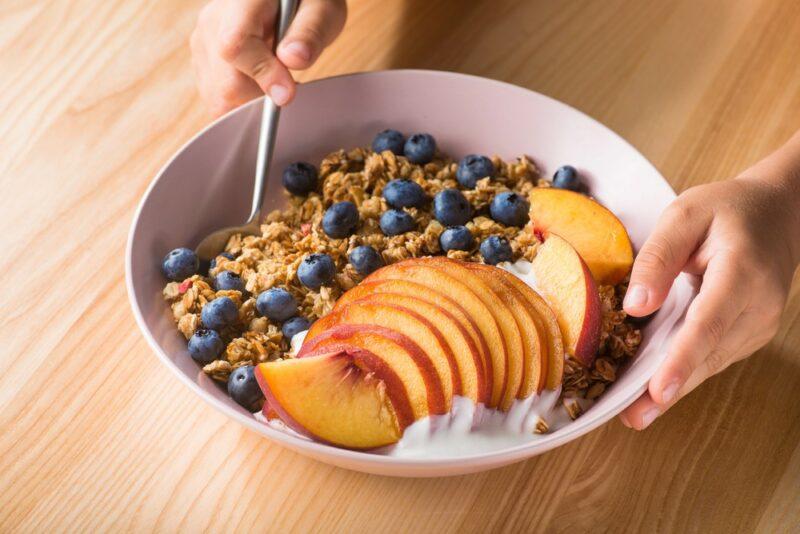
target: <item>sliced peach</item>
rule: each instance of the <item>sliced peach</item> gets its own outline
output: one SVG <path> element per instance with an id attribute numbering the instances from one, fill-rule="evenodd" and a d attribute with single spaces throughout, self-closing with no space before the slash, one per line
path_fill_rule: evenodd
<path id="1" fill-rule="evenodd" d="M 330 328 L 335 325 L 337 318 L 336 314 L 332 312 L 329 313 L 321 317 L 312 323 L 307 332 L 301 347 L 301 351 L 307 341 L 321 334 Z"/>
<path id="2" fill-rule="evenodd" d="M 497 267 L 474 263 L 465 263 L 465 266 L 474 272 L 490 285 L 507 305 L 513 314 L 522 337 L 523 345 L 523 377 L 516 398 L 523 399 L 541 391 L 544 384 L 547 345 L 545 335 L 536 319 L 536 311 L 528 307 L 528 303 L 516 287 L 505 279 L 507 272 Z"/>
<path id="3" fill-rule="evenodd" d="M 262 409 L 262 413 L 267 420 L 280 419 L 278 412 L 270 407 L 268 402 L 265 402 Z"/>
<path id="4" fill-rule="evenodd" d="M 381 293 L 354 301 L 350 304 L 365 302 L 394 305 L 418 313 L 433 323 L 442 334 L 450 349 L 449 354 L 453 355 L 457 373 L 460 381 L 461 395 L 476 402 L 482 402 L 486 401 L 487 389 L 479 352 L 463 326 L 450 314 L 439 306 L 411 296 L 393 293 Z"/>
<path id="5" fill-rule="evenodd" d="M 347 448 L 368 449 L 389 445 L 398 441 L 406 427 L 413 422 L 413 413 L 402 383 L 397 375 L 383 362 L 368 351 L 360 349 L 315 354 L 305 358 L 297 358 L 264 363 L 257 367 L 256 376 L 270 406 L 287 426 L 316 440 Z"/>
<path id="6" fill-rule="evenodd" d="M 561 236 L 574 247 L 586 263 L 598 283 L 614 285 L 622 281 L 630 272 L 633 261 L 633 252 L 631 242 L 624 225 L 612 212 L 597 202 L 582 194 L 562 189 L 548 188 L 534 188 L 529 195 L 530 209 L 530 217 L 534 230 L 543 233 L 551 232 Z"/>
<path id="7" fill-rule="evenodd" d="M 416 283 L 437 293 L 446 295 L 451 299 L 459 303 L 473 319 L 486 341 L 490 354 L 491 377 L 492 381 L 489 407 L 497 407 L 501 402 L 506 381 L 507 354 L 505 337 L 492 311 L 495 302 L 486 303 L 478 294 L 480 287 L 468 285 L 462 278 L 452 276 L 421 259 L 410 259 L 379 269 L 366 278 L 361 284 L 387 280 L 404 280 Z"/>
<path id="8" fill-rule="evenodd" d="M 547 361 L 545 366 L 546 374 L 543 374 L 543 381 L 539 387 L 553 390 L 561 386 L 562 382 L 564 362 L 564 350 L 561 332 L 555 315 L 545 300 L 532 288 L 516 276 L 503 270 L 506 281 L 515 286 L 525 298 L 530 308 L 536 311 L 536 317 L 541 331 L 545 333 L 546 345 L 543 350 L 547 357 Z"/>
<path id="9" fill-rule="evenodd" d="M 328 326 L 343 324 L 362 324 L 379 326 L 400 332 L 415 341 L 429 356 L 434 365 L 442 383 L 446 412 L 451 408 L 453 395 L 461 395 L 461 383 L 457 365 L 449 345 L 440 330 L 430 321 L 417 312 L 403 307 L 375 302 L 366 302 L 358 301 L 349 304 L 323 317 Z M 316 337 L 324 333 L 325 329 L 316 330 L 313 326 L 307 334 L 304 343 L 310 343 Z"/>
<path id="10" fill-rule="evenodd" d="M 454 394 L 463 396 L 480 403 L 485 396 L 486 385 L 478 351 L 468 334 L 454 317 L 440 307 L 418 298 L 406 295 L 391 293 L 381 293 L 356 300 L 349 303 L 346 307 L 367 304 L 375 304 L 393 306 L 410 313 L 416 314 L 430 322 L 441 335 L 448 348 L 445 352 L 448 358 L 448 363 L 453 374 Z"/>
<path id="11" fill-rule="evenodd" d="M 483 356 L 466 327 L 457 317 L 446 308 L 446 297 L 438 298 L 435 303 L 419 297 L 425 295 L 424 290 L 413 295 L 406 293 L 379 290 L 395 284 L 382 283 L 363 283 L 349 291 L 339 299 L 335 308 L 366 299 L 375 302 L 401 306 L 416 311 L 435 324 L 447 340 L 455 357 L 461 380 L 463 395 L 477 402 L 485 403 L 489 401 L 490 385 L 485 378 Z M 459 312 L 457 304 L 452 311 Z"/>
<path id="12" fill-rule="evenodd" d="M 532 263 L 532 269 L 537 287 L 554 312 L 561 330 L 566 351 L 588 366 L 592 364 L 598 348 L 601 322 L 601 311 L 598 291 L 592 274 L 575 249 L 566 240 L 555 234 L 547 234 Z"/>
<path id="13" fill-rule="evenodd" d="M 466 267 L 465 263 L 443 257 L 417 258 L 420 263 L 426 263 L 456 279 L 461 280 L 471 288 L 475 288 L 475 292 L 488 308 L 489 307 L 499 326 L 504 338 L 508 356 L 507 363 L 506 379 L 499 408 L 507 412 L 517 395 L 523 377 L 524 359 L 524 353 L 522 337 L 515 318 L 508 305 L 496 291 L 479 276 Z"/>
<path id="14" fill-rule="evenodd" d="M 405 386 L 406 392 L 411 403 L 415 419 L 419 419 L 429 415 L 445 413 L 445 404 L 441 381 L 429 356 L 412 340 L 406 336 L 390 329 L 372 325 L 338 325 L 326 331 L 321 335 L 304 344 L 297 357 L 301 358 L 310 353 L 324 348 L 330 351 L 338 347 L 354 347 L 368 350 L 384 361 L 401 379 Z"/>

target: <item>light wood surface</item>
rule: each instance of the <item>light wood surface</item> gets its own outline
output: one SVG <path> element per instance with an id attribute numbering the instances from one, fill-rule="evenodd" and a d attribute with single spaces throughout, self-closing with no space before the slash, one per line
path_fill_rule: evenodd
<path id="1" fill-rule="evenodd" d="M 108 531 L 308 531 L 335 532 L 586 531 L 767 532 L 800 530 L 800 298 L 796 283 L 780 333 L 766 349 L 711 380 L 642 434 L 628 430 L 616 421 L 552 453 L 496 471 L 451 479 L 407 480 L 364 475 L 330 467 L 281 449 L 211 410 L 161 366 L 136 329 L 124 288 L 123 250 L 134 207 L 157 170 L 176 149 L 210 120 L 195 92 L 187 43 L 201 0 L 0 0 L 0 449 L 0 532 Z M 500 79 L 554 96 L 598 118 L 632 142 L 681 190 L 694 184 L 728 178 L 773 149 L 800 126 L 800 4 L 794 0 L 535 1 L 527 0 L 353 0 L 346 32 L 301 81 L 351 71 L 411 67 L 459 71 Z"/>

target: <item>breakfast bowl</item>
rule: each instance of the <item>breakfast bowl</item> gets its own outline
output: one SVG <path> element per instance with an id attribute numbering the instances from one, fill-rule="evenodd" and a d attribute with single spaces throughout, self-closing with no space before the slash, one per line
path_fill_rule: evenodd
<path id="1" fill-rule="evenodd" d="M 487 441 L 480 447 L 455 448 L 408 455 L 392 455 L 339 448 L 305 438 L 278 425 L 268 424 L 233 401 L 223 388 L 206 375 L 188 353 L 185 338 L 177 331 L 171 314 L 161 295 L 166 282 L 158 266 L 166 253 L 175 247 L 196 245 L 203 237 L 216 229 L 240 223 L 249 214 L 262 104 L 258 99 L 232 111 L 203 130 L 182 147 L 158 173 L 142 198 L 131 225 L 126 254 L 126 279 L 131 306 L 142 333 L 165 367 L 209 405 L 272 441 L 314 459 L 345 468 L 383 475 L 417 477 L 465 474 L 495 468 L 537 455 L 569 442 L 609 421 L 645 391 L 648 381 L 664 357 L 667 342 L 681 322 L 696 289 L 689 277 L 679 276 L 662 309 L 642 327 L 642 342 L 635 357 L 622 369 L 616 381 L 578 418 L 544 434 L 512 440 Z M 263 208 L 266 212 L 283 207 L 287 201 L 281 182 L 282 170 L 294 161 L 315 161 L 340 148 L 368 146 L 375 133 L 390 127 L 405 132 L 428 132 L 435 137 L 442 152 L 458 157 L 475 152 L 509 157 L 524 154 L 530 156 L 545 177 L 567 162 L 577 168 L 591 195 L 618 216 L 627 230 L 634 249 L 640 248 L 662 211 L 676 196 L 659 173 L 639 152 L 608 128 L 567 105 L 540 94 L 505 83 L 456 73 L 408 70 L 356 74 L 319 80 L 300 86 L 295 102 L 283 110 Z"/>

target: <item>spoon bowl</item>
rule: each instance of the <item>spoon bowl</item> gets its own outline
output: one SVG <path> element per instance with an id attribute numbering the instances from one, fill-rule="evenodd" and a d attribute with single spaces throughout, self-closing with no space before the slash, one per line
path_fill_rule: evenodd
<path id="1" fill-rule="evenodd" d="M 259 217 L 257 217 L 244 225 L 227 227 L 213 232 L 202 239 L 195 249 L 195 253 L 201 261 L 210 261 L 218 256 L 224 250 L 226 245 L 231 237 L 236 234 L 247 235 L 254 235 L 259 233 L 260 228 Z"/>

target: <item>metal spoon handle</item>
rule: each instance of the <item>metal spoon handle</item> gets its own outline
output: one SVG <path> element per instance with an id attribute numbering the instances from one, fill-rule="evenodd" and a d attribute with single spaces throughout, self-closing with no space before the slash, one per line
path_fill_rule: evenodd
<path id="1" fill-rule="evenodd" d="M 266 191 L 267 177 L 272 158 L 280 112 L 280 108 L 267 95 L 263 100 L 262 116 L 260 130 L 252 206 L 247 223 L 253 222 L 260 218 L 261 209 Z M 274 46 L 275 51 L 285 34 L 294 16 L 297 5 L 297 0 L 281 0 L 279 9 Z"/>

